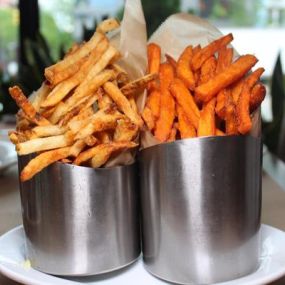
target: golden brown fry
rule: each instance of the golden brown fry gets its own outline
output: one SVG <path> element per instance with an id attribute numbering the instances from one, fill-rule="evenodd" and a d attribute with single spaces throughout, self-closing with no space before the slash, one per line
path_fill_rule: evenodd
<path id="1" fill-rule="evenodd" d="M 99 109 L 103 109 L 108 107 L 114 103 L 112 99 L 106 94 L 105 94 L 100 98 L 98 100 L 98 105 Z"/>
<path id="2" fill-rule="evenodd" d="M 30 179 L 36 174 L 51 164 L 59 160 L 66 158 L 69 154 L 69 147 L 64 147 L 66 148 L 62 148 L 54 150 L 44 152 L 40 154 L 33 159 L 29 161 L 29 162 L 24 168 L 21 173 L 20 178 L 22 182 L 24 182 Z"/>
<path id="3" fill-rule="evenodd" d="M 111 142 L 112 138 L 111 140 L 111 136 L 108 131 L 101 131 L 103 132 L 98 132 L 96 133 L 96 137 L 97 137 L 101 144 L 105 144 Z"/>
<path id="4" fill-rule="evenodd" d="M 151 111 L 152 116 L 155 121 L 159 118 L 160 112 L 161 95 L 160 91 L 157 90 L 153 90 L 148 96 L 146 100 L 146 107 L 148 107 Z"/>
<path id="5" fill-rule="evenodd" d="M 120 22 L 117 20 L 113 18 L 109 18 L 111 19 L 107 19 L 98 24 L 97 29 L 96 27 L 96 32 L 106 33 L 111 31 L 120 27 Z"/>
<path id="6" fill-rule="evenodd" d="M 128 120 L 124 119 L 121 119 L 117 121 L 117 126 L 114 133 L 114 138 L 113 136 L 114 141 L 132 141 L 137 135 L 139 130 L 137 125 Z"/>
<path id="7" fill-rule="evenodd" d="M 177 63 L 175 59 L 171 56 L 169 54 L 165 54 L 165 56 L 167 60 L 167 61 L 173 68 L 175 72 L 177 68 Z"/>
<path id="8" fill-rule="evenodd" d="M 154 80 L 158 77 L 158 74 L 148 74 L 144 76 L 133 81 L 132 81 L 125 85 L 120 89 L 123 94 L 128 97 L 131 95 L 134 95 L 146 88 L 148 84 Z"/>
<path id="9" fill-rule="evenodd" d="M 251 55 L 245 55 L 238 58 L 238 59 L 222 72 L 218 74 L 207 82 L 203 84 L 198 86 L 195 90 L 196 96 L 199 101 L 203 102 L 207 102 L 219 93 L 223 89 L 227 87 L 238 80 L 242 77 L 256 64 L 257 60 L 255 56 Z"/>
<path id="10" fill-rule="evenodd" d="M 85 148 L 86 144 L 84 140 L 77 140 L 69 149 L 69 155 L 67 156 L 76 157 L 77 157 L 81 151 Z"/>
<path id="11" fill-rule="evenodd" d="M 187 46 L 180 56 L 177 63 L 177 70 L 176 70 L 178 78 L 180 78 L 184 83 L 188 89 L 193 90 L 194 90 L 195 86 L 195 80 L 194 75 L 192 69 L 191 71 L 190 63 L 192 59 L 193 53 L 192 46 Z"/>
<path id="12" fill-rule="evenodd" d="M 258 83 L 252 88 L 251 92 L 250 101 L 250 112 L 254 112 L 260 105 L 264 99 L 266 94 L 266 89 L 264 85 L 260 83 Z"/>
<path id="13" fill-rule="evenodd" d="M 212 98 L 208 103 L 204 104 L 203 108 L 201 111 L 201 116 L 200 116 L 198 128 L 197 133 L 198 137 L 205 136 L 213 136 L 216 134 L 215 119 L 215 112 L 216 98 Z"/>
<path id="14" fill-rule="evenodd" d="M 223 47 L 228 45 L 233 39 L 232 33 L 227 35 L 222 37 L 212 42 L 203 48 L 193 56 L 193 58 L 191 64 L 194 71 L 198 70 L 207 59 L 212 56 L 219 50 Z"/>
<path id="15" fill-rule="evenodd" d="M 99 142 L 97 138 L 93 135 L 90 135 L 86 137 L 85 136 L 84 141 L 86 145 L 91 147 L 98 143 Z"/>
<path id="16" fill-rule="evenodd" d="M 148 66 L 148 73 L 152 74 L 156 74 L 159 72 L 161 56 L 161 47 L 154 43 L 150 43 L 147 47 Z M 151 82 L 148 86 L 148 90 L 154 89 L 158 87 L 156 83 L 157 82 Z"/>
<path id="17" fill-rule="evenodd" d="M 189 138 L 196 137 L 196 131 L 193 125 L 189 122 L 188 118 L 185 113 L 181 106 L 178 104 L 177 103 L 176 107 L 178 118 L 178 129 L 180 133 L 181 138 L 184 139 Z"/>
<path id="18" fill-rule="evenodd" d="M 33 134 L 34 132 L 35 137 L 44 137 L 55 136 L 64 134 L 67 130 L 67 128 L 66 127 L 62 127 L 55 125 L 50 125 L 46 126 L 37 126 L 32 129 Z"/>
<path id="19" fill-rule="evenodd" d="M 142 117 L 143 119 L 146 124 L 146 125 L 150 131 L 154 129 L 155 127 L 155 120 L 153 116 L 152 112 L 148 106 L 146 106 L 143 111 L 142 113 Z"/>
<path id="20" fill-rule="evenodd" d="M 252 126 L 252 122 L 250 116 L 250 110 L 249 106 L 250 100 L 250 89 L 248 85 L 244 84 L 243 88 L 238 101 L 237 108 L 238 127 L 238 131 L 242 134 L 246 134 L 250 131 Z"/>
<path id="21" fill-rule="evenodd" d="M 14 100 L 18 106 L 20 108 L 21 108 L 29 120 L 33 122 L 34 124 L 42 126 L 49 125 L 50 125 L 50 122 L 39 114 L 32 105 L 18 86 L 14 86 L 9 88 L 9 92 L 11 96 Z"/>
<path id="22" fill-rule="evenodd" d="M 201 67 L 200 77 L 199 81 L 199 85 L 207 82 L 212 78 L 213 78 L 216 72 L 216 68 L 217 64 L 216 58 L 213 56 L 211 57 L 205 61 Z"/>
<path id="23" fill-rule="evenodd" d="M 104 87 L 105 92 L 110 96 L 117 105 L 118 107 L 129 119 L 140 127 L 142 127 L 143 123 L 142 119 L 141 118 L 137 112 L 135 112 L 131 106 L 130 102 L 128 100 L 120 90 L 117 86 L 110 82 L 106 82 L 103 87 Z"/>
<path id="24" fill-rule="evenodd" d="M 177 79 L 176 78 L 170 86 L 170 90 L 172 94 L 176 99 L 177 102 L 181 107 L 184 111 L 186 116 L 187 116 L 190 123 L 197 129 L 198 127 L 198 123 L 200 116 L 200 112 L 190 92 L 186 87 L 181 80 Z"/>
<path id="25" fill-rule="evenodd" d="M 37 112 L 40 112 L 40 108 L 41 104 L 45 99 L 48 95 L 51 90 L 49 86 L 45 83 L 47 82 L 43 82 L 40 88 L 33 94 L 29 97 L 29 99 L 31 102 L 34 108 Z M 31 101 L 30 99 L 32 95 L 33 97 L 33 99 Z"/>

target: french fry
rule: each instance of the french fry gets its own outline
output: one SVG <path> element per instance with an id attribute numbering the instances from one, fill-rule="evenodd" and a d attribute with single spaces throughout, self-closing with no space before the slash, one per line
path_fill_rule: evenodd
<path id="1" fill-rule="evenodd" d="M 165 56 L 167 60 L 168 63 L 172 66 L 175 71 L 176 71 L 177 67 L 177 63 L 175 59 L 171 56 L 169 54 L 165 54 Z"/>
<path id="2" fill-rule="evenodd" d="M 193 72 L 191 69 L 190 64 L 193 54 L 192 46 L 187 46 L 180 56 L 177 63 L 177 76 L 183 81 L 187 88 L 191 89 L 189 90 L 194 90 L 195 86 L 195 80 Z"/>
<path id="3" fill-rule="evenodd" d="M 177 130 L 177 124 L 175 123 L 172 128 L 170 134 L 169 138 L 168 138 L 167 142 L 172 142 L 176 140 Z"/>
<path id="4" fill-rule="evenodd" d="M 247 76 L 246 81 L 246 82 L 249 87 L 249 89 L 253 89 L 251 88 L 257 83 L 260 78 L 260 77 L 263 73 L 265 71 L 264 68 L 259 68 L 257 69 Z"/>
<path id="5" fill-rule="evenodd" d="M 232 98 L 235 105 L 237 105 L 239 98 L 241 92 L 245 81 L 243 77 L 242 79 L 241 79 L 232 85 L 230 89 L 231 90 Z"/>
<path id="6" fill-rule="evenodd" d="M 216 128 L 216 136 L 225 136 L 226 134 L 222 131 L 220 129 Z"/>
<path id="7" fill-rule="evenodd" d="M 258 83 L 252 88 L 251 92 L 250 101 L 250 112 L 254 112 L 260 105 L 261 103 L 264 99 L 266 94 L 266 90 L 264 85 L 260 83 Z"/>
<path id="8" fill-rule="evenodd" d="M 200 44 L 196 46 L 193 48 L 193 56 L 197 54 L 201 49 L 201 45 Z"/>
<path id="9" fill-rule="evenodd" d="M 197 134 L 199 137 L 204 136 L 213 136 L 216 134 L 215 119 L 215 110 L 216 98 L 212 98 L 208 103 L 204 104 L 199 121 L 198 130 L 197 129 Z"/>
<path id="10" fill-rule="evenodd" d="M 175 78 L 173 82 L 170 86 L 170 90 L 172 94 L 175 98 L 177 102 L 181 107 L 184 111 L 190 123 L 197 129 L 200 116 L 200 112 L 190 92 L 186 87 L 181 80 Z"/>
<path id="11" fill-rule="evenodd" d="M 222 37 L 212 42 L 203 48 L 193 56 L 193 58 L 191 64 L 194 71 L 198 70 L 207 59 L 212 56 L 219 50 L 223 47 L 228 45 L 233 39 L 232 33 L 227 35 Z"/>
<path id="12" fill-rule="evenodd" d="M 32 129 L 32 131 L 36 137 L 44 137 L 55 136 L 64 134 L 67 130 L 67 128 L 65 127 L 61 127 L 57 125 L 49 125 L 47 126 L 37 126 Z"/>
<path id="13" fill-rule="evenodd" d="M 9 88 L 9 92 L 11 96 L 14 100 L 18 106 L 18 107 L 22 109 L 25 114 L 30 121 L 37 125 L 42 126 L 50 125 L 50 122 L 38 113 L 26 97 L 22 91 L 18 86 L 14 86 Z"/>
<path id="14" fill-rule="evenodd" d="M 207 102 L 219 93 L 223 89 L 227 87 L 233 83 L 237 81 L 242 77 L 256 64 L 257 60 L 255 56 L 251 55 L 245 55 L 238 58 L 238 59 L 222 72 L 218 74 L 207 82 L 203 84 L 196 87 L 195 92 L 198 100 L 202 102 Z"/>
<path id="15" fill-rule="evenodd" d="M 225 46 L 219 50 L 217 62 L 216 72 L 217 74 L 221 72 L 227 68 L 232 63 L 233 57 L 233 50 L 232 48 L 228 48 Z"/>
<path id="16" fill-rule="evenodd" d="M 105 144 L 111 142 L 111 137 L 109 133 L 107 132 L 109 131 L 100 131 L 102 132 L 98 132 L 97 131 L 96 136 L 100 142 L 101 144 Z"/>
<path id="17" fill-rule="evenodd" d="M 200 77 L 199 84 L 202 84 L 207 82 L 212 78 L 213 78 L 216 72 L 217 61 L 215 57 L 213 56 L 212 56 L 206 60 L 201 67 Z"/>
<path id="18" fill-rule="evenodd" d="M 105 94 L 100 98 L 98 100 L 98 105 L 99 109 L 103 109 L 108 107 L 114 103 L 112 99 L 106 94 Z"/>
<path id="19" fill-rule="evenodd" d="M 126 96 L 134 95 L 146 88 L 148 84 L 157 78 L 159 76 L 156 74 L 148 74 L 146 75 L 133 81 L 132 81 L 125 85 L 120 89 L 122 93 Z"/>
<path id="20" fill-rule="evenodd" d="M 184 139 L 189 138 L 196 137 L 196 131 L 193 125 L 189 122 L 188 118 L 185 113 L 181 106 L 178 104 L 177 103 L 176 107 L 178 118 L 178 129 L 180 133 L 181 138 Z"/>
<path id="21" fill-rule="evenodd" d="M 138 113 L 135 112 L 131 106 L 130 102 L 128 100 L 120 90 L 117 86 L 110 82 L 106 82 L 103 87 L 105 91 L 113 100 L 117 105 L 118 107 L 129 119 L 140 127 L 142 127 L 143 123 L 143 122 Z"/>
<path id="22" fill-rule="evenodd" d="M 237 106 L 238 129 L 239 133 L 246 134 L 251 130 L 252 125 L 252 122 L 250 116 L 250 105 L 249 107 L 250 101 L 250 90 L 249 86 L 245 83 L 241 92 Z"/>
<path id="23" fill-rule="evenodd" d="M 147 98 L 146 103 L 146 107 L 148 107 L 150 109 L 152 116 L 155 121 L 159 118 L 160 113 L 161 95 L 160 91 L 156 90 L 153 90 Z"/>
<path id="24" fill-rule="evenodd" d="M 117 126 L 114 133 L 114 138 L 113 136 L 114 141 L 132 141 L 137 135 L 139 130 L 137 125 L 128 120 L 120 119 L 119 119 L 117 123 Z"/>
<path id="25" fill-rule="evenodd" d="M 225 124 L 226 134 L 229 135 L 237 135 L 238 133 L 238 123 L 236 113 L 236 108 L 230 96 L 229 98 L 228 96 L 225 108 Z"/>
<path id="26" fill-rule="evenodd" d="M 77 157 L 81 151 L 85 148 L 86 144 L 84 140 L 77 140 L 69 149 L 69 155 L 67 156 L 76 157 Z"/>
<path id="27" fill-rule="evenodd" d="M 230 90 L 226 88 L 226 89 L 221 90 L 218 94 L 217 97 L 216 107 L 215 110 L 218 116 L 222 119 L 226 118 L 225 117 L 226 105 L 227 98 L 232 94 L 230 94 Z"/>
<path id="28" fill-rule="evenodd" d="M 161 56 L 161 49 L 158 45 L 154 43 L 150 43 L 147 47 L 148 68 L 148 73 L 152 74 L 156 74 L 159 72 Z M 149 82 L 148 88 L 149 90 L 158 88 L 156 82 L 151 82 L 150 84 Z"/>
<path id="29" fill-rule="evenodd" d="M 111 19 L 107 19 L 98 24 L 97 29 L 96 27 L 96 32 L 107 33 L 111 31 L 120 27 L 120 23 L 115 19 L 113 18 L 109 18 Z"/>
<path id="30" fill-rule="evenodd" d="M 66 148 L 62 148 L 45 152 L 42 153 L 37 156 L 31 160 L 29 162 L 24 168 L 21 173 L 20 175 L 20 179 L 23 183 L 24 182 L 32 178 L 32 177 L 51 164 L 59 160 L 66 158 L 69 154 L 69 147 L 64 147 Z"/>
<path id="31" fill-rule="evenodd" d="M 98 143 L 99 142 L 97 138 L 93 135 L 90 135 L 86 137 L 85 136 L 84 141 L 86 145 L 91 147 Z"/>
<path id="32" fill-rule="evenodd" d="M 34 108 L 37 112 L 40 112 L 40 108 L 41 104 L 45 99 L 48 95 L 50 91 L 50 89 L 46 82 L 43 82 L 41 86 L 35 93 L 35 95 L 32 101 L 31 102 Z M 29 98 L 30 100 L 30 97 Z"/>
<path id="33" fill-rule="evenodd" d="M 150 131 L 154 129 L 155 127 L 155 120 L 151 110 L 148 106 L 146 106 L 143 111 L 142 114 L 141 114 L 144 121 Z"/>

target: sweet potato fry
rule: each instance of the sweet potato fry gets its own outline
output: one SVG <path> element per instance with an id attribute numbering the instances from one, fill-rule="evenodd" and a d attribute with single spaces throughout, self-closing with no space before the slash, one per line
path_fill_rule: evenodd
<path id="1" fill-rule="evenodd" d="M 260 83 L 258 83 L 252 88 L 251 92 L 250 101 L 250 112 L 254 112 L 260 105 L 264 99 L 266 94 L 266 89 L 264 85 Z"/>
<path id="2" fill-rule="evenodd" d="M 222 131 L 220 129 L 216 128 L 216 136 L 225 136 L 226 134 Z"/>
<path id="3" fill-rule="evenodd" d="M 69 147 L 64 147 L 66 148 L 62 148 L 54 150 L 44 152 L 40 154 L 31 160 L 29 162 L 24 168 L 21 173 L 20 175 L 20 179 L 23 183 L 24 182 L 30 179 L 39 172 L 51 164 L 57 161 L 67 157 L 69 154 Z"/>
<path id="4" fill-rule="evenodd" d="M 18 106 L 18 107 L 22 109 L 28 119 L 37 125 L 42 126 L 50 125 L 50 122 L 38 113 L 29 101 L 22 91 L 18 86 L 14 86 L 9 88 L 9 92 L 11 96 L 14 100 Z"/>
<path id="5" fill-rule="evenodd" d="M 172 142 L 176 140 L 177 130 L 178 132 L 177 128 L 177 126 L 178 128 L 177 123 L 175 123 L 172 128 L 170 134 L 169 138 L 168 138 L 167 142 Z"/>
<path id="6" fill-rule="evenodd" d="M 213 78 L 216 72 L 217 61 L 215 57 L 213 56 L 212 56 L 206 60 L 201 67 L 200 77 L 199 84 L 199 85 L 207 82 L 212 78 Z"/>
<path id="7" fill-rule="evenodd" d="M 160 91 L 156 90 L 153 90 L 148 96 L 146 101 L 146 105 L 151 111 L 152 116 L 155 121 L 159 118 L 160 112 L 161 95 Z"/>
<path id="8" fill-rule="evenodd" d="M 138 126 L 130 121 L 130 120 L 121 119 L 117 121 L 117 126 L 114 133 L 114 138 L 113 136 L 114 141 L 131 141 L 137 136 L 138 132 Z"/>
<path id="9" fill-rule="evenodd" d="M 195 90 L 196 94 L 198 100 L 202 102 L 207 102 L 219 93 L 223 89 L 227 87 L 233 83 L 237 81 L 242 77 L 256 64 L 257 60 L 255 56 L 251 55 L 245 55 L 238 58 L 238 59 L 222 72 L 218 74 L 207 82 L 203 84 L 198 86 Z"/>
<path id="10" fill-rule="evenodd" d="M 181 107 L 184 111 L 190 123 L 197 129 L 200 115 L 200 112 L 190 92 L 186 87 L 183 82 L 179 79 L 174 79 L 173 83 L 170 86 L 170 90 L 172 94 L 175 98 L 177 102 Z"/>
<path id="11" fill-rule="evenodd" d="M 152 74 L 156 74 L 159 72 L 161 56 L 161 47 L 154 43 L 150 43 L 147 47 L 148 66 L 148 73 Z M 152 82 L 148 85 L 148 89 L 150 90 L 154 88 L 157 88 L 157 84 L 156 82 Z"/>
<path id="12" fill-rule="evenodd" d="M 177 104 L 176 107 L 178 118 L 178 129 L 180 133 L 180 135 L 182 139 L 196 137 L 196 131 L 193 125 L 189 122 L 188 118 L 185 113 L 181 106 Z"/>
<path id="13" fill-rule="evenodd" d="M 226 134 L 229 135 L 237 135 L 238 133 L 238 123 L 236 113 L 236 108 L 232 100 L 231 101 L 231 97 L 228 97 L 225 108 L 225 124 Z"/>
<path id="14" fill-rule="evenodd" d="M 259 68 L 257 69 L 247 76 L 246 80 L 245 78 L 247 84 L 249 87 L 249 89 L 253 89 L 251 88 L 259 81 L 260 77 L 263 73 L 265 71 L 264 68 Z"/>
<path id="15" fill-rule="evenodd" d="M 191 65 L 194 71 L 195 71 L 200 68 L 205 61 L 210 57 L 212 56 L 219 50 L 223 47 L 228 45 L 233 39 L 232 33 L 227 35 L 222 37 L 212 42 L 206 46 L 201 49 L 198 53 L 194 55 L 192 60 Z"/>
<path id="16" fill-rule="evenodd" d="M 229 96 L 231 96 L 230 89 L 226 88 L 219 92 L 217 96 L 217 100 L 215 109 L 216 113 L 219 117 L 219 118 L 224 119 L 225 117 L 226 106 L 226 102 Z"/>
<path id="17" fill-rule="evenodd" d="M 174 78 L 174 70 L 172 66 L 168 63 L 163 63 L 160 65 L 159 74 L 160 85 L 160 89 L 163 93 L 164 90 L 168 90 L 169 87 Z"/>
<path id="18" fill-rule="evenodd" d="M 199 123 L 197 133 L 198 136 L 213 136 L 216 134 L 215 119 L 215 112 L 216 98 L 212 98 L 208 103 L 204 104 L 199 121 Z"/>
<path id="19" fill-rule="evenodd" d="M 243 134 L 247 134 L 251 129 L 252 125 L 252 122 L 250 116 L 250 105 L 249 107 L 250 101 L 250 90 L 249 86 L 245 83 L 244 85 L 238 101 L 237 107 L 238 129 L 239 133 Z"/>
<path id="20" fill-rule="evenodd" d="M 141 114 L 144 121 L 146 125 L 150 131 L 154 129 L 155 127 L 155 120 L 151 110 L 148 106 L 146 106 L 143 111 L 142 114 Z"/>
<path id="21" fill-rule="evenodd" d="M 125 85 L 120 89 L 123 94 L 128 97 L 131 95 L 134 95 L 146 88 L 148 84 L 154 80 L 158 77 L 158 74 L 148 74 L 144 76 L 133 81 L 132 81 Z"/>
<path id="22" fill-rule="evenodd" d="M 167 63 L 168 63 L 172 66 L 175 71 L 176 71 L 177 67 L 177 63 L 175 59 L 171 56 L 169 54 L 165 54 L 166 60 L 167 58 Z"/>
<path id="23" fill-rule="evenodd" d="M 193 48 L 193 56 L 197 54 L 201 49 L 201 45 L 200 44 L 194 47 Z"/>
<path id="24" fill-rule="evenodd" d="M 187 88 L 191 89 L 189 90 L 194 90 L 195 86 L 195 80 L 193 72 L 191 69 L 190 64 L 193 54 L 192 46 L 187 46 L 180 56 L 177 63 L 177 76 L 183 81 Z"/>
<path id="25" fill-rule="evenodd" d="M 230 88 L 232 96 L 233 101 L 235 105 L 237 105 L 239 98 L 241 92 L 245 81 L 245 79 L 243 78 L 233 84 Z"/>
<path id="26" fill-rule="evenodd" d="M 156 122 L 155 130 L 154 134 L 157 139 L 162 142 L 165 142 L 169 138 L 175 116 L 175 103 L 174 99 L 171 94 L 167 89 L 165 89 L 161 91 L 161 103 L 160 114 L 158 119 Z"/>
<path id="27" fill-rule="evenodd" d="M 138 113 L 135 112 L 132 108 L 130 103 L 126 97 L 122 93 L 119 88 L 112 83 L 110 82 L 106 82 L 103 87 L 104 87 L 105 92 L 110 96 L 117 105 L 118 107 L 129 119 L 140 127 L 142 127 L 143 123 L 142 119 L 141 118 Z"/>
<path id="28" fill-rule="evenodd" d="M 227 68 L 232 63 L 233 57 L 233 50 L 232 48 L 228 48 L 225 46 L 219 50 L 217 64 L 216 72 L 217 74 L 221 72 Z"/>

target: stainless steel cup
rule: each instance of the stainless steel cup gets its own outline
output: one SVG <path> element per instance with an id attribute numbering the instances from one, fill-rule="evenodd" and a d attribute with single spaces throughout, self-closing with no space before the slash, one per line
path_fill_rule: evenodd
<path id="1" fill-rule="evenodd" d="M 31 180 L 20 184 L 21 200 L 22 204 L 23 222 L 26 235 L 26 243 L 27 257 L 31 262 L 32 267 L 43 272 L 58 275 L 80 276 L 93 275 L 107 272 L 121 268 L 135 261 L 140 253 L 138 202 L 137 172 L 136 164 L 105 169 L 96 169 L 64 164 L 58 162 L 50 166 L 38 174 Z M 19 157 L 19 171 L 29 161 L 30 157 Z"/>
<path id="2" fill-rule="evenodd" d="M 188 139 L 154 146 L 143 150 L 140 154 L 141 193 L 143 226 L 143 256 L 146 268 L 151 273 L 161 278 L 172 282 L 184 284 L 210 284 L 234 279 L 248 274 L 256 270 L 259 264 L 259 252 L 260 248 L 259 239 L 261 204 L 261 140 L 248 136 L 230 136 L 228 137 L 211 137 Z"/>

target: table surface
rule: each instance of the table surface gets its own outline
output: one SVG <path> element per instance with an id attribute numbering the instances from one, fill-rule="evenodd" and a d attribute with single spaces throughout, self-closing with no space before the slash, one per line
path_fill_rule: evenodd
<path id="1" fill-rule="evenodd" d="M 20 198 L 18 188 L 18 178 L 17 167 L 15 166 L 6 172 L 4 176 L 0 177 L 0 235 L 1 235 L 18 225 L 22 223 L 21 216 Z M 285 231 L 285 222 L 284 215 L 285 211 L 284 207 L 285 203 L 285 192 L 267 175 L 263 173 L 263 194 L 262 217 L 262 222 L 269 225 L 273 226 Z M 0 274 L 0 285 L 15 285 L 19 283 L 13 281 Z M 285 277 L 271 284 L 272 285 L 278 285 L 285 284 Z"/>

